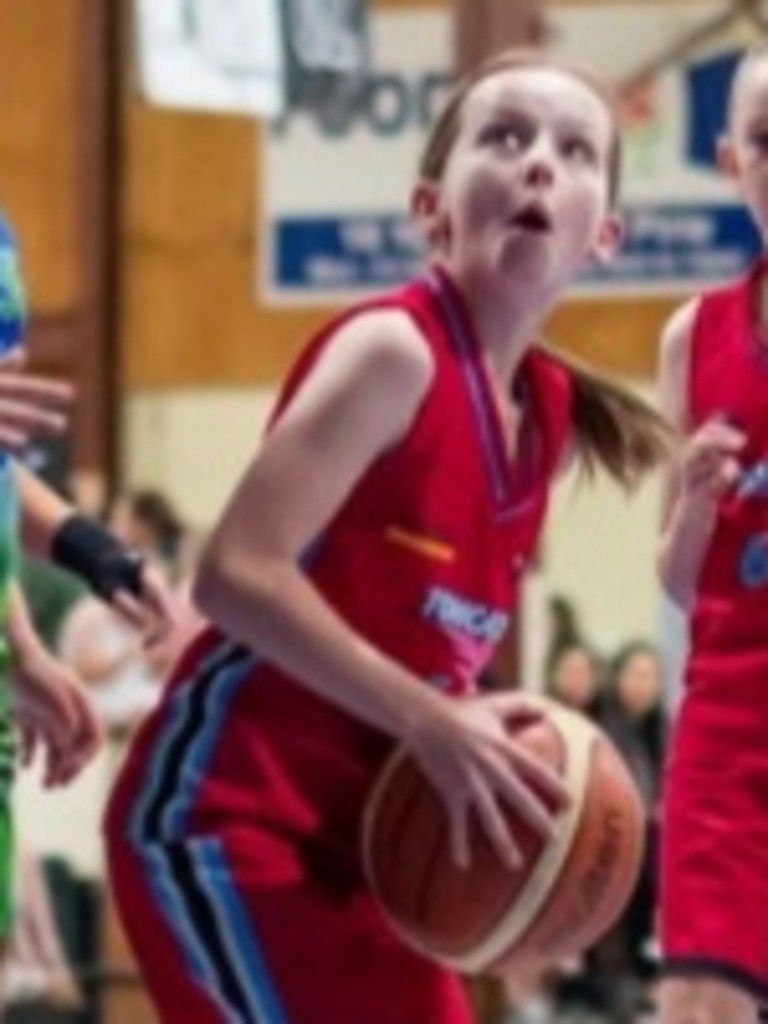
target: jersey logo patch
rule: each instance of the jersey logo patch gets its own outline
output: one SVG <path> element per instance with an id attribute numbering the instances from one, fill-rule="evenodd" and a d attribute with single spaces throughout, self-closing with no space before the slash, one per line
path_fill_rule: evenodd
<path id="1" fill-rule="evenodd" d="M 477 640 L 490 644 L 495 644 L 500 640 L 509 622 L 509 615 L 504 612 L 476 601 L 470 600 L 443 587 L 433 586 L 427 594 L 423 608 L 424 617 L 428 620 L 435 622 L 449 631 L 456 631 Z"/>

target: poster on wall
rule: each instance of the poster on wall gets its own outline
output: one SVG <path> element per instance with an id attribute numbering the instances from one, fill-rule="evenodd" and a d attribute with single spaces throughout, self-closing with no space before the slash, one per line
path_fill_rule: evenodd
<path id="1" fill-rule="evenodd" d="M 354 102 L 367 77 L 368 67 L 367 33 L 368 13 L 367 0 L 284 0 L 282 8 L 283 41 L 287 103 L 292 108 L 305 108 L 321 110 Z"/>
<path id="2" fill-rule="evenodd" d="M 416 272 L 420 259 L 418 240 L 405 212 L 422 142 L 449 86 L 450 21 L 443 11 L 418 10 L 373 12 L 369 17 L 370 68 L 365 89 L 351 103 L 314 110 L 291 110 L 262 133 L 263 184 L 259 214 L 263 245 L 261 289 L 268 301 L 294 303 L 336 301 L 397 283 Z"/>
<path id="3" fill-rule="evenodd" d="M 267 302 L 311 304 L 344 301 L 396 285 L 419 268 L 420 244 L 407 215 L 408 198 L 427 131 L 450 86 L 451 27 L 449 14 L 439 8 L 372 12 L 369 27 L 371 69 L 367 87 L 354 102 L 336 111 L 290 111 L 265 132 L 259 224 L 263 241 L 257 286 Z M 716 138 L 722 128 L 730 75 L 750 32 L 736 18 L 732 27 L 714 37 L 682 63 L 621 93 L 626 165 L 622 203 L 627 235 L 621 255 L 612 265 L 590 270 L 576 291 L 583 296 L 687 292 L 739 272 L 758 250 L 758 240 L 728 181 L 720 175 L 715 160 Z M 704 0 L 683 6 L 635 3 L 553 8 L 552 48 L 566 56 L 585 61 L 619 84 L 674 41 L 696 30 L 724 9 L 720 3 Z"/>
<path id="4" fill-rule="evenodd" d="M 285 82 L 281 16 L 279 0 L 135 0 L 136 70 L 140 91 L 149 102 L 164 106 L 212 112 L 272 117 L 281 113 L 285 105 Z"/>

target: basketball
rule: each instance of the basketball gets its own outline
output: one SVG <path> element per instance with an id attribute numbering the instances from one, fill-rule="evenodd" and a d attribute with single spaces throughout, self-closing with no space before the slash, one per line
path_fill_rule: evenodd
<path id="1" fill-rule="evenodd" d="M 435 791 L 408 754 L 399 749 L 387 762 L 368 799 L 363 822 L 363 858 L 369 884 L 386 917 L 405 942 L 425 955 L 463 973 L 509 974 L 523 967 L 544 965 L 584 950 L 605 933 L 618 917 L 634 889 L 642 859 L 646 816 L 641 798 L 620 754 L 607 736 L 585 717 L 545 698 L 536 698 L 544 717 L 511 726 L 518 741 L 557 770 L 566 782 L 572 800 L 557 815 L 554 836 L 547 842 L 510 810 L 506 816 L 524 862 L 514 873 L 503 865 L 476 821 L 471 835 L 472 863 L 464 870 L 450 857 L 448 817 Z"/>

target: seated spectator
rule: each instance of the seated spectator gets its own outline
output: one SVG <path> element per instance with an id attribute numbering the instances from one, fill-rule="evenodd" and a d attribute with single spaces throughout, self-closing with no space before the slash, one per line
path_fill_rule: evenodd
<path id="1" fill-rule="evenodd" d="M 159 491 L 151 489 L 137 489 L 119 494 L 113 501 L 108 514 L 109 525 L 113 532 L 130 546 L 138 550 L 164 568 L 169 580 L 174 583 L 188 576 L 192 569 L 190 549 L 193 545 L 191 532 L 181 519 L 169 499 Z"/>
<path id="2" fill-rule="evenodd" d="M 607 685 L 603 724 L 624 756 L 646 804 L 647 814 L 647 839 L 644 862 L 635 892 L 622 918 L 597 951 L 598 962 L 604 975 L 612 979 L 609 1006 L 618 1022 L 633 1020 L 635 1012 L 646 1000 L 646 988 L 654 973 L 654 920 L 656 901 L 656 875 L 657 817 L 665 736 L 665 723 L 661 658 L 655 646 L 643 641 L 635 641 L 624 646 L 611 662 Z"/>
<path id="3" fill-rule="evenodd" d="M 602 683 L 602 666 L 600 660 L 587 644 L 577 641 L 557 648 L 550 658 L 547 675 L 547 691 L 549 695 L 571 708 L 594 718 L 600 717 L 603 702 Z"/>
<path id="4" fill-rule="evenodd" d="M 20 846 L 17 853 L 16 915 L 9 948 L 6 975 L 5 1003 L 41 1001 L 60 1008 L 76 1009 L 83 1005 L 83 995 L 74 972 L 67 958 L 60 936 L 42 864 L 38 855 L 28 847 Z"/>

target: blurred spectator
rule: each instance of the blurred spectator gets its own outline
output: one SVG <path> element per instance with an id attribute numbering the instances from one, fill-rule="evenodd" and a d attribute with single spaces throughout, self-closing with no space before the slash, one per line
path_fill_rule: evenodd
<path id="1" fill-rule="evenodd" d="M 632 1021 L 645 1002 L 647 985 L 654 975 L 653 947 L 656 898 L 656 824 L 665 741 L 665 723 L 661 658 L 656 647 L 644 641 L 635 641 L 624 646 L 610 663 L 603 724 L 625 758 L 645 802 L 647 813 L 647 841 L 644 860 L 636 889 L 625 912 L 616 927 L 600 944 L 595 954 L 600 972 L 606 980 L 606 1000 L 612 1019 L 619 1024 Z"/>
<path id="2" fill-rule="evenodd" d="M 73 970 L 68 961 L 59 932 L 45 875 L 38 853 L 22 845 L 17 851 L 16 915 L 9 949 L 5 1001 L 9 1005 L 15 1002 L 38 1001 L 61 1008 L 75 1009 L 83 1005 L 83 996 Z"/>
<path id="3" fill-rule="evenodd" d="M 188 549 L 191 544 L 191 532 L 177 513 L 172 503 L 162 492 L 152 489 L 138 489 L 118 494 L 108 512 L 109 527 L 124 541 L 161 565 L 166 569 L 170 581 L 175 582 L 186 575 L 191 569 Z"/>
<path id="4" fill-rule="evenodd" d="M 666 736 L 663 700 L 662 667 L 659 653 L 655 645 L 642 641 L 635 641 L 622 648 L 612 661 L 609 669 L 604 716 L 604 725 L 624 755 L 645 800 L 650 818 L 654 816 L 660 791 L 662 765 Z"/>
<path id="5" fill-rule="evenodd" d="M 553 594 L 550 598 L 548 604 L 550 641 L 550 659 L 563 648 L 577 646 L 584 642 L 583 632 L 576 609 L 570 599 L 561 594 Z"/>
<path id="6" fill-rule="evenodd" d="M 110 730 L 119 732 L 130 727 L 153 706 L 159 694 L 159 681 L 146 656 L 140 635 L 111 609 L 89 594 L 77 603 L 66 619 L 60 635 L 58 654 L 88 686 L 94 706 L 103 724 Z"/>
<path id="7" fill-rule="evenodd" d="M 561 644 L 553 646 L 548 669 L 547 686 L 548 695 L 574 710 L 597 722 L 601 721 L 604 699 L 603 664 L 596 652 L 580 637 L 580 630 L 576 627 L 575 618 L 570 611 L 562 620 Z M 565 1014 L 573 1014 L 577 1020 L 583 1014 L 599 1013 L 604 1008 L 604 1001 L 593 970 L 593 957 L 588 954 L 584 957 L 561 964 L 557 984 L 557 1000 Z"/>
<path id="8" fill-rule="evenodd" d="M 556 648 L 550 659 L 547 675 L 547 691 L 549 695 L 569 707 L 594 718 L 600 718 L 603 703 L 602 684 L 602 666 L 599 657 L 587 644 L 581 641 L 574 641 Z"/>

